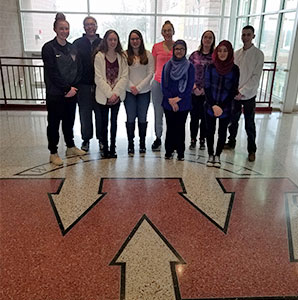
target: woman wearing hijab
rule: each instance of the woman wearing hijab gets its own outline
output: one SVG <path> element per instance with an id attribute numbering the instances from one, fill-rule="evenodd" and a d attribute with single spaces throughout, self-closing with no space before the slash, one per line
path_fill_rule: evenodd
<path id="1" fill-rule="evenodd" d="M 178 160 L 184 160 L 185 142 L 185 125 L 188 114 L 192 107 L 191 102 L 191 94 L 194 84 L 194 76 L 195 70 L 193 65 L 186 58 L 187 46 L 184 40 L 177 40 L 173 46 L 173 57 L 164 65 L 162 73 L 162 82 L 161 80 L 163 97 L 162 105 L 164 109 L 165 113 L 167 127 L 165 143 L 165 148 L 166 152 L 165 157 L 167 159 L 172 159 L 174 150 L 177 150 Z"/>
<path id="2" fill-rule="evenodd" d="M 226 140 L 227 128 L 230 121 L 232 106 L 232 101 L 238 92 L 239 76 L 239 68 L 234 63 L 234 54 L 232 46 L 229 41 L 224 40 L 219 43 L 212 55 L 212 59 L 213 63 L 209 65 L 205 73 L 205 84 L 204 88 L 206 97 L 205 111 L 207 130 L 207 145 L 209 157 L 206 166 L 213 167 L 221 168 L 220 156 Z M 218 138 L 215 156 L 214 155 L 214 137 L 217 118 L 219 121 L 218 134 Z"/>

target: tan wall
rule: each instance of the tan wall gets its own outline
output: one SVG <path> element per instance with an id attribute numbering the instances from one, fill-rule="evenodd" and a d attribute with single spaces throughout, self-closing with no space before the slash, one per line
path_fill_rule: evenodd
<path id="1" fill-rule="evenodd" d="M 17 4 L 17 0 L 1 0 L 0 3 L 0 56 L 23 56 L 23 51 L 21 35 L 21 29 L 19 21 L 18 11 Z"/>

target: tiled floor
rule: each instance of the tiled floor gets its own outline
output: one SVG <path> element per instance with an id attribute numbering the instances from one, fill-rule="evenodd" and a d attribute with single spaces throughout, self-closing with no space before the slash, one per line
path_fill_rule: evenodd
<path id="1" fill-rule="evenodd" d="M 154 153 L 149 149 L 154 137 L 151 106 L 147 142 L 147 152 L 144 156 L 137 154 L 132 158 L 127 155 L 124 108 L 120 109 L 117 145 L 118 159 L 100 160 L 96 139 L 92 140 L 90 153 L 82 157 L 65 158 L 63 167 L 55 167 L 47 162 L 46 112 L 0 112 L 0 157 L 1 169 L 0 192 L 0 245 L 1 249 L 0 266 L 0 299 L 27 300 L 112 300 L 245 299 L 298 299 L 298 114 L 285 114 L 277 113 L 256 115 L 258 153 L 255 163 L 247 162 L 246 141 L 243 118 L 239 128 L 237 148 L 233 151 L 225 151 L 222 156 L 222 169 L 206 168 L 207 151 L 186 151 L 184 162 L 164 159 L 164 151 Z M 79 122 L 74 128 L 76 144 L 81 145 Z M 59 146 L 59 153 L 63 159 L 65 148 L 62 137 Z"/>

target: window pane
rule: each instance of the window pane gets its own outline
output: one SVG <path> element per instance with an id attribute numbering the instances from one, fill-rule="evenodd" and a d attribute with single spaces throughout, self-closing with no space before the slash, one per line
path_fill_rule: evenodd
<path id="1" fill-rule="evenodd" d="M 154 12 L 155 1 L 147 0 L 128 0 L 130 1 L 122 0 L 112 0 L 104 1 L 94 0 L 90 0 L 90 11 L 97 13 L 95 12 L 103 13 L 101 12 L 116 13 L 150 13 Z"/>
<path id="2" fill-rule="evenodd" d="M 250 14 L 257 14 L 261 13 L 262 7 L 262 1 L 260 0 L 251 0 L 251 3 Z"/>
<path id="3" fill-rule="evenodd" d="M 27 51 L 37 52 L 41 51 L 43 44 L 57 36 L 53 30 L 53 25 L 55 17 L 55 14 L 28 13 L 22 13 L 21 15 L 23 24 L 24 36 L 24 50 Z M 83 31 L 83 27 L 82 22 L 85 16 L 85 15 L 76 15 L 66 15 L 66 18 L 70 24 L 70 33 L 68 41 L 72 42 L 76 38 L 81 36 Z"/>
<path id="4" fill-rule="evenodd" d="M 297 3 L 298 1 L 296 0 L 285 0 L 285 9 L 296 9 L 297 7 Z"/>
<path id="5" fill-rule="evenodd" d="M 223 21 L 223 24 L 221 36 L 221 40 L 228 40 L 229 24 L 230 20 L 229 18 L 225 18 Z"/>
<path id="6" fill-rule="evenodd" d="M 26 10 L 31 10 L 52 11 L 58 11 L 63 12 L 63 11 L 86 12 L 87 14 L 87 0 L 53 0 L 49 1 L 45 0 L 44 1 L 38 0 L 20 0 L 20 8 Z"/>
<path id="7" fill-rule="evenodd" d="M 225 1 L 224 14 L 226 16 L 230 16 L 231 5 L 232 1 L 231 0 L 227 0 Z"/>
<path id="8" fill-rule="evenodd" d="M 283 16 L 277 52 L 277 67 L 278 71 L 276 75 L 274 87 L 274 91 L 273 92 L 276 97 L 282 98 L 284 94 L 284 90 L 286 75 L 288 64 L 288 59 L 290 51 L 290 47 L 292 39 L 295 20 L 295 12 L 291 13 L 285 13 Z"/>
<path id="9" fill-rule="evenodd" d="M 161 33 L 161 28 L 165 21 L 169 19 L 174 26 L 175 30 L 174 40 L 177 39 L 183 39 L 186 41 L 188 48 L 187 54 L 191 54 L 193 51 L 197 50 L 200 43 L 202 33 L 206 30 L 212 30 L 216 37 L 216 43 L 218 43 L 219 34 L 220 18 L 198 18 L 176 17 L 170 17 L 172 18 L 164 17 L 157 17 L 157 43 L 163 40 Z"/>
<path id="10" fill-rule="evenodd" d="M 274 11 L 278 11 L 280 8 L 280 0 L 273 0 L 275 1 L 270 0 L 266 0 L 265 11 L 265 12 Z"/>
<path id="11" fill-rule="evenodd" d="M 154 43 L 154 39 L 155 35 L 154 30 L 154 17 L 146 16 L 117 16 L 117 17 L 110 15 L 92 15 L 97 19 L 98 27 L 98 32 L 102 38 L 107 30 L 112 29 L 116 30 L 119 35 L 122 47 L 125 51 L 127 48 L 128 36 L 131 30 L 137 29 L 141 32 L 143 36 L 146 49 L 151 51 Z"/>
<path id="12" fill-rule="evenodd" d="M 256 37 L 254 42 L 256 45 L 256 40 L 260 39 L 259 38 L 259 31 L 260 27 L 259 29 L 260 23 L 260 18 L 259 16 L 257 17 L 250 17 L 249 20 L 249 25 L 253 26 L 255 30 L 255 35 Z"/>
<path id="13" fill-rule="evenodd" d="M 249 12 L 249 0 L 239 0 L 238 14 L 239 16 L 242 15 L 247 15 Z"/>
<path id="14" fill-rule="evenodd" d="M 205 0 L 201 1 L 195 0 L 187 0 L 183 1 L 179 0 L 170 0 L 166 1 L 158 0 L 157 3 L 157 13 L 168 14 L 191 14 L 198 15 L 196 14 L 205 15 L 221 15 L 221 6 L 222 0 Z"/>
<path id="15" fill-rule="evenodd" d="M 265 61 L 272 61 L 273 57 L 274 48 L 274 44 L 276 36 L 277 28 L 277 15 L 267 15 L 264 17 L 264 21 L 261 39 L 260 48 L 264 53 L 265 57 Z"/>
<path id="16" fill-rule="evenodd" d="M 241 36 L 242 32 L 242 28 L 247 25 L 247 18 L 239 18 L 237 21 L 237 26 L 235 39 L 234 48 L 236 50 L 242 47 L 243 44 L 242 43 Z"/>

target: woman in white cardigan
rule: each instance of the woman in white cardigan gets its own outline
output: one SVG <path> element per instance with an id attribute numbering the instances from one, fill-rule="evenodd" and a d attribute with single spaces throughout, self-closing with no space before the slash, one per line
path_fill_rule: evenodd
<path id="1" fill-rule="evenodd" d="M 126 58 L 119 40 L 119 36 L 115 30 L 108 30 L 105 34 L 103 39 L 99 47 L 99 50 L 95 56 L 94 64 L 95 70 L 96 98 L 101 111 L 102 123 L 102 138 L 103 148 L 101 154 L 103 158 L 117 158 L 116 149 L 116 143 L 117 121 L 118 114 L 121 101 L 124 101 L 126 93 L 126 88 L 128 80 L 128 67 Z M 110 129 L 110 148 L 108 145 L 108 132 L 109 112 L 111 112 L 110 121 L 111 126 Z"/>

